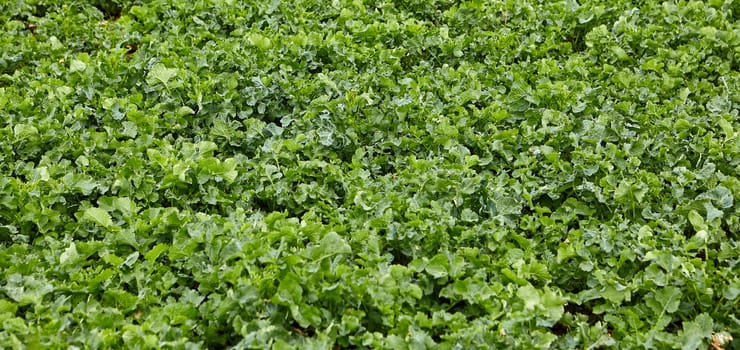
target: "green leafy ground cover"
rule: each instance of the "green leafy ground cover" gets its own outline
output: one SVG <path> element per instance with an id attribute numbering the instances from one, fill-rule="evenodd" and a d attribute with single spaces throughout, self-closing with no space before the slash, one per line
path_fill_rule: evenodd
<path id="1" fill-rule="evenodd" d="M 740 348 L 728 338 L 740 338 L 740 119 L 740 2 L 731 0 L 689 1 L 567 0 L 559 1 L 295 0 L 104 1 L 5 0 L 0 2 L 0 348 L 277 348 L 467 349 L 472 348 Z"/>

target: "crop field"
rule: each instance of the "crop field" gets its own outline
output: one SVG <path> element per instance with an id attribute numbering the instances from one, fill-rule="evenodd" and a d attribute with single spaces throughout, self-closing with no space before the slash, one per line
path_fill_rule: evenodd
<path id="1" fill-rule="evenodd" d="M 740 1 L 534 0 L 0 0 L 0 349 L 740 349 Z"/>

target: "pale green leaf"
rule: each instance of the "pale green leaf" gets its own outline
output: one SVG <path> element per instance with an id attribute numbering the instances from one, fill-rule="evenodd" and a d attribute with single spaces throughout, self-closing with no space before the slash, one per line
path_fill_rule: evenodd
<path id="1" fill-rule="evenodd" d="M 93 222 L 101 226 L 108 228 L 113 226 L 113 222 L 111 217 L 109 213 L 103 209 L 94 207 L 85 210 L 83 215 L 83 219 Z"/>

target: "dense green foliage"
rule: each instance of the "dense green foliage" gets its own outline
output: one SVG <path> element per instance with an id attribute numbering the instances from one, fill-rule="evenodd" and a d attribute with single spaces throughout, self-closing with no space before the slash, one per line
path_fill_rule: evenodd
<path id="1" fill-rule="evenodd" d="M 740 2 L 731 0 L 689 1 L 551 0 L 379 0 L 198 0 L 3 0 L 0 9 L 0 348 L 288 348 L 466 349 L 471 348 L 679 348 L 740 347 L 724 340 L 740 335 L 740 55 Z"/>

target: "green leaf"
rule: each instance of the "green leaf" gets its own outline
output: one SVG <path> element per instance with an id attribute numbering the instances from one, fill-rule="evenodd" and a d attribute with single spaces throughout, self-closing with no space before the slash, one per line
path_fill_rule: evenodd
<path id="1" fill-rule="evenodd" d="M 548 321 L 548 324 L 552 325 L 556 322 L 560 320 L 564 314 L 565 310 L 564 306 L 566 302 L 564 298 L 556 292 L 549 288 L 545 287 L 544 291 L 542 294 L 542 305 L 544 309 L 543 312 L 544 318 Z"/>
<path id="2" fill-rule="evenodd" d="M 250 33 L 248 37 L 249 42 L 253 45 L 257 47 L 262 50 L 266 50 L 270 48 L 271 48 L 272 44 L 271 40 L 269 38 L 258 33 Z"/>
<path id="3" fill-rule="evenodd" d="M 525 279 L 520 277 L 516 273 L 511 270 L 507 268 L 500 270 L 504 277 L 520 286 L 528 286 L 529 282 Z"/>
<path id="4" fill-rule="evenodd" d="M 132 267 L 137 261 L 140 255 L 139 252 L 133 252 L 126 257 L 122 264 L 123 265 L 130 267 Z"/>
<path id="5" fill-rule="evenodd" d="M 121 212 L 125 216 L 129 216 L 133 215 L 137 213 L 139 209 L 134 201 L 127 197 L 117 197 L 113 202 L 113 207 Z"/>
<path id="6" fill-rule="evenodd" d="M 669 314 L 676 312 L 680 304 L 682 294 L 680 289 L 672 286 L 661 288 L 654 292 L 651 297 L 647 299 L 647 305 L 658 315 Z"/>
<path id="7" fill-rule="evenodd" d="M 70 67 L 69 71 L 72 72 L 84 71 L 87 67 L 86 63 L 82 61 L 75 59 L 73 59 L 70 63 Z"/>
<path id="8" fill-rule="evenodd" d="M 353 201 L 355 205 L 359 206 L 364 210 L 368 211 L 373 209 L 373 207 L 366 202 L 367 193 L 363 191 L 360 191 L 356 193 L 356 194 Z"/>
<path id="9" fill-rule="evenodd" d="M 732 283 L 729 284 L 724 288 L 723 295 L 724 298 L 730 301 L 734 301 L 736 299 L 740 296 L 740 281 L 739 279 L 735 279 Z"/>
<path id="10" fill-rule="evenodd" d="M 518 288 L 516 295 L 520 299 L 524 302 L 524 309 L 527 310 L 532 311 L 542 303 L 542 300 L 539 292 L 533 286 L 529 285 L 525 285 Z"/>
<path id="11" fill-rule="evenodd" d="M 51 293 L 54 289 L 53 285 L 46 280 L 37 278 L 33 276 L 25 276 L 15 273 L 7 275 L 7 279 L 1 289 L 4 293 L 21 306 L 33 304 L 34 305 L 40 305 L 47 294 Z"/>
<path id="12" fill-rule="evenodd" d="M 168 82 L 173 78 L 176 77 L 179 71 L 177 68 L 167 68 L 164 64 L 158 63 L 152 67 L 147 75 L 147 84 L 153 85 L 158 81 L 166 87 L 168 86 Z"/>
<path id="13" fill-rule="evenodd" d="M 478 215 L 473 211 L 467 208 L 464 208 L 461 214 L 461 219 L 466 222 L 474 222 L 478 221 Z"/>
<path id="14" fill-rule="evenodd" d="M 169 249 L 169 245 L 165 244 L 158 244 L 155 246 L 144 255 L 144 258 L 148 261 L 153 262 L 163 253 Z"/>
<path id="15" fill-rule="evenodd" d="M 697 196 L 697 200 L 705 199 L 709 199 L 720 208 L 725 209 L 732 207 L 734 203 L 734 198 L 732 192 L 727 188 L 723 186 L 718 186 L 714 188 Z"/>
<path id="16" fill-rule="evenodd" d="M 691 210 L 688 215 L 688 218 L 690 222 L 694 228 L 697 232 L 701 230 L 706 230 L 708 229 L 703 217 L 695 210 Z"/>
<path id="17" fill-rule="evenodd" d="M 702 345 L 706 345 L 705 341 L 710 338 L 711 338 L 714 326 L 714 321 L 707 313 L 701 313 L 694 320 L 683 323 L 683 330 L 678 334 L 682 345 L 681 349 L 686 350 L 697 349 L 702 348 Z"/>
<path id="18" fill-rule="evenodd" d="M 301 327 L 306 328 L 313 326 L 315 327 L 320 325 L 322 320 L 321 315 L 321 311 L 316 307 L 312 305 L 301 304 L 301 305 L 292 304 L 290 306 L 291 314 L 293 317 Z"/>
<path id="19" fill-rule="evenodd" d="M 118 267 L 122 266 L 124 262 L 124 259 L 117 256 L 118 255 L 112 254 L 105 254 L 101 256 L 102 260 L 113 266 Z"/>
<path id="20" fill-rule="evenodd" d="M 131 311 L 135 309 L 139 301 L 138 297 L 127 292 L 119 288 L 112 288 L 105 291 L 102 299 L 111 305 L 125 312 Z"/>
<path id="21" fill-rule="evenodd" d="M 279 285 L 276 293 L 273 299 L 277 303 L 285 305 L 297 305 L 303 300 L 303 289 L 300 284 L 297 275 L 290 273 L 279 281 Z"/>
<path id="22" fill-rule="evenodd" d="M 426 272 L 433 276 L 435 278 L 442 278 L 448 276 L 448 271 L 449 263 L 448 259 L 446 255 L 441 253 L 436 255 L 431 259 L 429 261 L 424 268 Z"/>
<path id="23" fill-rule="evenodd" d="M 331 231 L 323 237 L 319 243 L 319 252 L 322 257 L 334 255 L 339 254 L 351 254 L 352 250 L 349 244 L 340 236 L 335 232 Z"/>
<path id="24" fill-rule="evenodd" d="M 60 264 L 65 265 L 73 263 L 75 263 L 79 257 L 79 255 L 77 251 L 76 246 L 74 242 L 72 242 L 69 247 L 65 249 L 63 253 L 60 256 Z"/>
<path id="25" fill-rule="evenodd" d="M 83 219 L 89 221 L 93 222 L 97 224 L 106 228 L 109 228 L 113 226 L 113 222 L 111 217 L 109 213 L 103 209 L 94 207 L 85 210 L 83 215 Z"/>
<path id="26" fill-rule="evenodd" d="M 13 133 L 16 139 L 21 140 L 27 139 L 35 137 L 39 134 L 39 130 L 34 126 L 32 125 L 19 123 L 13 126 Z"/>
<path id="27" fill-rule="evenodd" d="M 521 213 L 522 206 L 515 198 L 506 196 L 495 199 L 495 204 L 496 210 L 499 215 L 508 215 L 517 214 Z"/>

